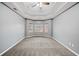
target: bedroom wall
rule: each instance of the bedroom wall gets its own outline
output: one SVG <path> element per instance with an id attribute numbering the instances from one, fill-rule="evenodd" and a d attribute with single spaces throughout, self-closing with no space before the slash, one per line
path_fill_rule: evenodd
<path id="1" fill-rule="evenodd" d="M 79 4 L 76 5 L 70 9 L 60 15 L 53 20 L 53 36 L 55 39 L 63 44 L 74 51 L 78 54 L 79 54 Z"/>
<path id="2" fill-rule="evenodd" d="M 5 6 L 1 3 L 0 4 L 0 53 L 1 53 L 13 45 L 18 41 L 23 38 L 24 38 L 25 30 L 25 20 L 18 15 L 14 12 Z"/>

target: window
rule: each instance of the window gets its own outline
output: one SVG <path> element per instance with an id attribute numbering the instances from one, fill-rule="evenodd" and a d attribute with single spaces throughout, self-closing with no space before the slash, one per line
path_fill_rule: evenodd
<path id="1" fill-rule="evenodd" d="M 41 32 L 45 33 L 48 33 L 48 23 L 44 21 L 33 21 L 29 20 L 27 24 L 27 32 L 29 33 L 40 32 L 43 33 Z"/>
<path id="2" fill-rule="evenodd" d="M 35 28 L 35 32 L 43 32 L 43 23 L 41 22 L 35 22 L 34 26 L 35 26 L 34 30 Z"/>

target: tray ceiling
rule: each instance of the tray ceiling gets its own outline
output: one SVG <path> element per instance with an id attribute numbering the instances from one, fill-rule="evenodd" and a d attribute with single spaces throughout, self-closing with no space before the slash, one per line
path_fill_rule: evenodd
<path id="1" fill-rule="evenodd" d="M 52 18 L 56 16 L 57 15 L 71 6 L 77 2 L 5 2 L 6 4 L 17 12 L 19 12 L 23 17 L 34 20 L 43 20 Z"/>

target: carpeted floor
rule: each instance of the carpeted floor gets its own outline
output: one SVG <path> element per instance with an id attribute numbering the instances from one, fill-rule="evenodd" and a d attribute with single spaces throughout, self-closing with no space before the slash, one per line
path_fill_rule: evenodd
<path id="1" fill-rule="evenodd" d="M 31 38 L 25 39 L 23 40 L 18 44 L 10 50 L 3 55 L 4 56 L 75 56 L 75 54 L 74 54 L 60 44 L 53 39 L 42 37 L 33 37 Z"/>

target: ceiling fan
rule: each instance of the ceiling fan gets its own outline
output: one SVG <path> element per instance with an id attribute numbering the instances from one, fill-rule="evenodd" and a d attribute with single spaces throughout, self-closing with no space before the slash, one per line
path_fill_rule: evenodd
<path id="1" fill-rule="evenodd" d="M 37 6 L 41 8 L 43 5 L 49 5 L 51 3 L 47 2 L 33 2 L 33 3 L 32 7 L 36 7 Z"/>

